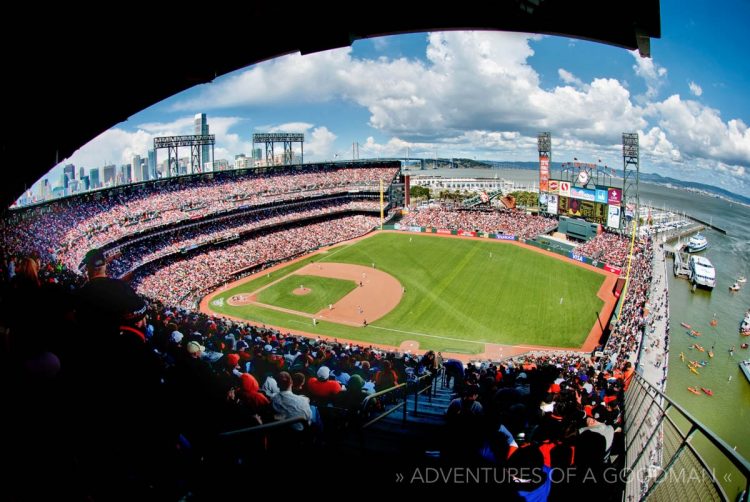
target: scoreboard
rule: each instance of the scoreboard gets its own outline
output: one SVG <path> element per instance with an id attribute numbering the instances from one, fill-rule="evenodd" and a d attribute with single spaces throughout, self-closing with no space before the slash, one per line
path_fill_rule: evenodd
<path id="1" fill-rule="evenodd" d="M 540 197 L 540 204 L 545 204 L 548 214 L 558 214 L 563 216 L 578 217 L 612 228 L 620 228 L 620 213 L 622 202 L 622 188 L 599 186 L 590 187 L 578 185 L 569 181 L 551 179 L 548 183 L 548 190 L 545 197 Z"/>

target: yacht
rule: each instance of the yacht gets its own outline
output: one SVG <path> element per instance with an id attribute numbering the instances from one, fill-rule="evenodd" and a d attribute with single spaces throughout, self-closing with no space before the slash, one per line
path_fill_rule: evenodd
<path id="1" fill-rule="evenodd" d="M 687 247 L 687 251 L 691 253 L 698 252 L 704 250 L 708 247 L 708 241 L 700 232 L 690 238 Z"/>
<path id="2" fill-rule="evenodd" d="M 701 286 L 710 289 L 714 289 L 716 282 L 716 272 L 711 262 L 706 257 L 693 255 L 689 259 L 689 279 L 694 286 Z"/>
<path id="3" fill-rule="evenodd" d="M 750 381 L 750 359 L 746 359 L 748 360 L 744 360 L 739 363 L 741 369 L 745 376 L 749 383 Z"/>

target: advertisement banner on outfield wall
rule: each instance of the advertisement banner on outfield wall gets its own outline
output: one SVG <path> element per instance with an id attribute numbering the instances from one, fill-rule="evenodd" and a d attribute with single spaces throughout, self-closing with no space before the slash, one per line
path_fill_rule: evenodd
<path id="1" fill-rule="evenodd" d="M 570 197 L 570 182 L 564 181 L 560 181 L 559 184 L 559 195 L 561 196 Z"/>
<path id="2" fill-rule="evenodd" d="M 608 189 L 605 187 L 596 187 L 595 192 L 595 202 L 601 203 L 603 204 L 607 204 L 608 200 Z"/>
<path id="3" fill-rule="evenodd" d="M 573 198 L 593 202 L 595 199 L 595 191 L 590 189 L 586 189 L 575 187 L 570 187 L 570 197 Z"/>
<path id="4" fill-rule="evenodd" d="M 556 195 L 549 195 L 547 201 L 547 212 L 550 214 L 557 214 L 558 210 L 558 196 Z"/>
<path id="5" fill-rule="evenodd" d="M 621 205 L 622 199 L 622 190 L 618 188 L 613 188 L 611 186 L 608 190 L 608 204 L 613 205 Z"/>
<path id="6" fill-rule="evenodd" d="M 621 209 L 619 205 L 609 205 L 608 208 L 607 226 L 611 228 L 620 228 Z"/>
<path id="7" fill-rule="evenodd" d="M 495 234 L 495 239 L 500 240 L 515 240 L 515 235 L 507 234 Z"/>
<path id="8" fill-rule="evenodd" d="M 395 223 L 393 226 L 394 231 L 395 230 L 399 230 L 401 229 L 401 225 L 399 223 Z"/>
<path id="9" fill-rule="evenodd" d="M 571 252 L 570 252 L 568 256 L 572 259 L 581 262 L 586 263 L 586 260 L 584 256 Z"/>
<path id="10" fill-rule="evenodd" d="M 559 183 L 561 183 L 557 180 L 550 180 L 548 186 L 549 190 L 547 191 L 551 194 L 558 194 L 559 190 Z"/>
<path id="11" fill-rule="evenodd" d="M 408 231 L 413 232 L 420 233 L 423 231 L 422 227 L 416 226 L 410 226 L 409 228 L 408 226 Z"/>
<path id="12" fill-rule="evenodd" d="M 437 234 L 450 235 L 451 235 L 451 230 L 447 229 L 437 229 L 436 232 Z"/>
<path id="13" fill-rule="evenodd" d="M 478 234 L 474 231 L 463 230 L 459 230 L 457 235 L 471 237 L 476 237 L 477 235 Z"/>
<path id="14" fill-rule="evenodd" d="M 539 192 L 547 192 L 549 187 L 549 158 L 546 156 L 540 156 L 539 160 L 540 164 L 540 171 Z"/>
<path id="15" fill-rule="evenodd" d="M 611 266 L 607 264 L 605 264 L 603 268 L 605 270 L 616 274 L 619 275 L 621 274 L 621 270 L 620 268 Z"/>

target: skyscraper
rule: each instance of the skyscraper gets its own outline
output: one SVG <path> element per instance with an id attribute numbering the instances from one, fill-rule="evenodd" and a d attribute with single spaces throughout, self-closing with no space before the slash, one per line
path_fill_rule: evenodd
<path id="1" fill-rule="evenodd" d="M 147 166 L 149 175 L 149 179 L 157 179 L 156 152 L 153 148 L 148 151 L 148 164 Z"/>
<path id="2" fill-rule="evenodd" d="M 114 186 L 115 182 L 115 175 L 116 165 L 108 165 L 103 167 L 103 184 L 107 186 Z"/>
<path id="3" fill-rule="evenodd" d="M 200 113 L 195 115 L 194 122 L 194 135 L 209 135 L 209 127 L 205 113 Z M 204 169 L 204 164 L 209 161 L 209 145 L 201 145 L 201 157 L 200 161 L 201 171 L 205 170 Z"/>
<path id="4" fill-rule="evenodd" d="M 67 164 L 69 165 L 65 165 L 63 171 L 65 175 L 66 175 L 68 180 L 74 180 L 75 178 L 75 166 L 72 164 Z"/>
<path id="5" fill-rule="evenodd" d="M 100 187 L 100 183 L 99 168 L 91 168 L 89 174 L 89 183 L 90 189 L 96 189 Z"/>
<path id="6" fill-rule="evenodd" d="M 141 160 L 140 155 L 133 155 L 131 159 L 131 163 L 132 169 L 131 171 L 132 175 L 129 181 L 132 182 L 143 181 L 142 177 L 141 164 Z"/>
<path id="7" fill-rule="evenodd" d="M 85 173 L 84 168 L 85 167 L 81 166 L 79 168 L 79 174 L 78 178 L 79 180 L 83 178 Z"/>
<path id="8" fill-rule="evenodd" d="M 38 200 L 41 201 L 47 200 L 49 198 L 51 190 L 48 178 L 44 178 L 39 185 L 38 190 Z"/>

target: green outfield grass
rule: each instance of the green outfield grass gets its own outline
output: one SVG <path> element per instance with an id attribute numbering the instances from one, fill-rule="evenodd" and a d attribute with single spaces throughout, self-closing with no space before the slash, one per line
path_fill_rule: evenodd
<path id="1" fill-rule="evenodd" d="M 265 289 L 258 294 L 258 302 L 308 313 L 315 313 L 331 304 L 336 302 L 357 287 L 355 281 L 304 275 L 292 275 Z M 301 286 L 310 289 L 309 293 L 305 295 L 294 294 L 293 290 Z"/>
<path id="2" fill-rule="evenodd" d="M 523 344 L 568 347 L 579 347 L 587 336 L 603 303 L 596 295 L 604 279 L 603 275 L 513 244 L 484 240 L 452 239 L 416 234 L 383 233 L 317 256 L 313 260 L 370 265 L 375 262 L 378 268 L 396 277 L 407 289 L 398 307 L 366 328 L 355 328 L 323 321 L 313 326 L 310 319 L 252 306 L 232 307 L 223 303 L 209 305 L 215 311 L 264 323 L 333 336 L 396 345 L 405 340 L 417 340 L 421 347 L 453 352 L 478 353 L 484 351 L 484 343 Z M 235 294 L 251 292 L 303 266 L 298 263 L 274 272 L 271 277 L 263 277 L 211 297 L 211 302 L 227 298 Z M 299 286 L 300 280 L 294 277 L 291 289 Z"/>

